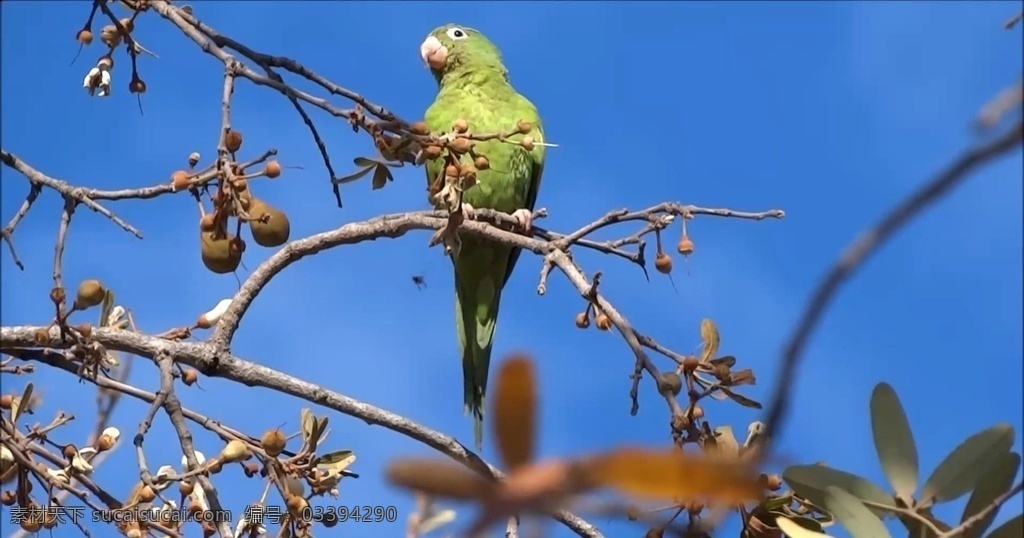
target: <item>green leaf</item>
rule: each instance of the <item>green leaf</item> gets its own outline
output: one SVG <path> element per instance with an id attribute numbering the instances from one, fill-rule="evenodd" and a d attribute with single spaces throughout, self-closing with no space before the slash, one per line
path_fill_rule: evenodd
<path id="1" fill-rule="evenodd" d="M 989 506 L 996 498 L 1005 493 L 1010 489 L 1017 474 L 1021 461 L 1020 455 L 1012 452 L 1001 454 L 992 465 L 990 472 L 982 475 L 975 486 L 974 490 L 965 507 L 960 522 L 961 524 L 966 520 Z M 991 525 L 997 515 L 998 508 L 964 531 L 960 538 L 980 538 Z"/>
<path id="2" fill-rule="evenodd" d="M 372 189 L 376 190 L 384 187 L 389 180 L 393 180 L 393 177 L 388 167 L 379 163 L 375 168 L 372 180 Z"/>
<path id="3" fill-rule="evenodd" d="M 917 488 L 919 477 L 919 468 L 918 455 L 914 438 L 904 410 L 894 389 L 888 383 L 880 383 L 875 386 L 871 396 L 870 407 L 873 438 L 881 467 L 897 495 L 909 502 Z"/>
<path id="4" fill-rule="evenodd" d="M 11 422 L 16 424 L 17 420 L 24 410 L 30 406 L 34 387 L 33 383 L 29 382 L 25 387 L 22 396 L 13 402 L 11 408 Z"/>
<path id="5" fill-rule="evenodd" d="M 770 514 L 775 517 L 775 526 L 777 527 L 778 519 L 785 518 L 792 522 L 797 524 L 805 529 L 817 532 L 823 532 L 823 527 L 821 523 L 810 517 L 792 515 L 774 512 Z"/>
<path id="6" fill-rule="evenodd" d="M 345 459 L 353 455 L 353 451 L 349 450 L 340 450 L 336 451 L 332 451 L 317 458 L 315 465 L 328 465 L 336 463 Z"/>
<path id="7" fill-rule="evenodd" d="M 791 538 L 833 538 L 826 534 L 806 529 L 799 524 L 785 517 L 780 517 L 776 519 L 776 526 L 787 536 Z"/>
<path id="8" fill-rule="evenodd" d="M 853 538 L 885 538 L 891 536 L 882 521 L 858 499 L 839 487 L 829 486 L 826 490 L 824 500 L 826 508 L 839 522 L 842 526 L 848 530 Z"/>
<path id="9" fill-rule="evenodd" d="M 940 503 L 950 501 L 960 497 L 970 491 L 981 476 L 987 472 L 993 461 L 1001 455 L 1009 451 L 1013 443 L 1013 428 L 1009 424 L 1001 423 L 973 435 L 965 440 L 948 455 L 931 474 L 921 489 L 919 504 L 927 506 L 933 503 Z"/>
<path id="10" fill-rule="evenodd" d="M 114 305 L 114 293 L 108 289 L 105 292 L 104 299 L 101 306 L 100 314 L 98 326 L 100 327 L 104 327 L 108 325 L 109 317 Z"/>
<path id="11" fill-rule="evenodd" d="M 888 506 L 894 506 L 894 499 L 875 484 L 859 476 L 822 465 L 796 465 L 786 468 L 783 474 L 783 479 L 794 492 L 801 497 L 820 507 L 825 507 L 824 503 L 827 487 L 832 486 L 840 488 L 862 500 Z M 880 517 L 885 517 L 892 514 L 880 508 L 869 507 L 870 510 Z"/>
<path id="12" fill-rule="evenodd" d="M 1019 538 L 1024 535 L 1024 514 L 1018 514 L 1017 516 L 1004 523 L 987 536 L 987 538 Z"/>
<path id="13" fill-rule="evenodd" d="M 376 165 L 377 161 L 369 158 L 363 157 L 357 157 L 353 159 L 353 163 L 358 166 L 363 167 L 371 167 Z"/>
<path id="14" fill-rule="evenodd" d="M 341 177 L 332 179 L 332 184 L 341 184 L 353 182 L 361 178 L 366 175 L 371 171 L 375 169 L 376 165 L 374 164 L 370 164 L 372 165 L 366 166 L 354 173 Z"/>

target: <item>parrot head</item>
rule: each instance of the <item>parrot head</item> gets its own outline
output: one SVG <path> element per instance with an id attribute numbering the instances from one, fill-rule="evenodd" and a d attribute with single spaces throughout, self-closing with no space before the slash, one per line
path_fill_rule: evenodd
<path id="1" fill-rule="evenodd" d="M 499 49 L 477 30 L 454 24 L 447 24 L 432 31 L 421 44 L 419 50 L 421 58 L 439 81 L 447 74 L 470 72 L 479 69 L 491 69 L 506 73 Z"/>

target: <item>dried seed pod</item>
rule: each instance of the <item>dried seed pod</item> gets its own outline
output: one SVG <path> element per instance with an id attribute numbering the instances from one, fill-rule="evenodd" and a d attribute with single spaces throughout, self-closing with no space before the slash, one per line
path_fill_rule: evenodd
<path id="1" fill-rule="evenodd" d="M 232 153 L 236 152 L 241 148 L 243 137 L 239 131 L 229 130 L 225 137 L 225 145 L 228 151 Z"/>
<path id="2" fill-rule="evenodd" d="M 106 296 L 106 291 L 99 280 L 92 279 L 81 281 L 78 287 L 76 297 L 73 304 L 74 310 L 83 310 L 100 304 Z"/>
<path id="3" fill-rule="evenodd" d="M 70 461 L 74 456 L 78 454 L 77 448 L 72 444 L 68 444 L 63 447 L 62 451 L 62 455 L 66 460 Z"/>
<path id="4" fill-rule="evenodd" d="M 583 329 L 587 329 L 590 325 L 590 318 L 588 312 L 584 311 L 577 314 L 575 318 L 575 324 L 578 328 Z"/>
<path id="5" fill-rule="evenodd" d="M 684 235 L 681 239 L 677 246 L 677 251 L 684 256 L 688 256 L 694 252 L 694 243 L 688 236 Z"/>
<path id="6" fill-rule="evenodd" d="M 11 506 L 16 502 L 17 498 L 15 492 L 7 490 L 0 493 L 0 504 L 7 506 Z"/>
<path id="7" fill-rule="evenodd" d="M 275 457 L 285 450 L 287 438 L 279 429 L 273 429 L 265 432 L 261 438 L 261 446 L 267 454 L 272 457 Z"/>
<path id="8" fill-rule="evenodd" d="M 425 123 L 426 122 L 418 121 L 413 123 L 410 127 L 409 132 L 415 135 L 425 136 L 430 134 L 430 130 Z"/>
<path id="9" fill-rule="evenodd" d="M 694 420 L 698 420 L 703 419 L 704 415 L 703 409 L 698 405 L 693 405 L 692 417 Z"/>
<path id="10" fill-rule="evenodd" d="M 220 453 L 220 459 L 226 463 L 233 463 L 244 460 L 249 454 L 249 449 L 243 442 L 236 439 L 231 439 Z"/>
<path id="11" fill-rule="evenodd" d="M 687 356 L 683 359 L 683 363 L 682 365 L 684 370 L 692 372 L 699 366 L 700 362 L 696 357 L 692 356 Z"/>
<path id="12" fill-rule="evenodd" d="M 134 32 L 134 23 L 133 19 L 129 17 L 126 17 L 119 20 L 122 27 L 129 33 Z"/>
<path id="13" fill-rule="evenodd" d="M 441 157 L 442 153 L 442 148 L 438 146 L 434 145 L 430 145 L 423 148 L 423 154 L 425 159 L 429 160 L 433 160 Z"/>
<path id="14" fill-rule="evenodd" d="M 249 214 L 251 218 L 256 219 L 248 222 L 253 238 L 258 245 L 266 247 L 277 247 L 287 242 L 290 234 L 290 223 L 285 213 L 262 201 L 254 198 L 250 204 Z M 267 222 L 262 222 L 264 216 L 268 217 Z"/>
<path id="15" fill-rule="evenodd" d="M 103 43 L 112 49 L 120 44 L 122 37 L 116 26 L 112 24 L 108 24 L 101 28 L 100 38 Z"/>
<path id="16" fill-rule="evenodd" d="M 445 169 L 445 175 L 448 177 L 459 177 L 460 170 L 458 166 L 454 164 L 448 164 Z"/>
<path id="17" fill-rule="evenodd" d="M 452 126 L 452 130 L 459 134 L 462 134 L 467 132 L 469 128 L 469 124 L 468 124 L 467 120 L 460 118 L 455 121 Z"/>
<path id="18" fill-rule="evenodd" d="M 136 77 L 131 80 L 129 84 L 129 92 L 135 94 L 140 94 L 145 93 L 147 88 L 145 82 L 140 78 Z"/>
<path id="19" fill-rule="evenodd" d="M 479 170 L 487 170 L 489 167 L 489 160 L 485 156 L 481 155 L 474 158 L 474 166 Z"/>
<path id="20" fill-rule="evenodd" d="M 14 396 L 11 394 L 6 394 L 0 397 L 0 408 L 10 410 L 13 404 Z"/>
<path id="21" fill-rule="evenodd" d="M 471 149 L 472 145 L 472 141 L 467 138 L 457 138 L 450 143 L 449 147 L 457 153 L 463 153 L 467 152 Z"/>
<path id="22" fill-rule="evenodd" d="M 521 142 L 521 146 L 528 151 L 533 151 L 535 142 L 533 136 L 527 135 L 522 138 Z"/>
<path id="23" fill-rule="evenodd" d="M 607 331 L 611 329 L 613 324 L 612 323 L 609 316 L 602 312 L 597 315 L 596 321 L 596 325 L 598 329 L 603 331 Z"/>
<path id="24" fill-rule="evenodd" d="M 263 172 L 265 176 L 271 179 L 277 178 L 281 173 L 281 167 L 277 160 L 272 160 L 266 164 Z"/>
<path id="25" fill-rule="evenodd" d="M 658 271 L 664 274 L 670 274 L 672 270 L 672 260 L 670 256 L 663 252 L 659 252 L 656 257 L 655 262 L 655 266 Z"/>
<path id="26" fill-rule="evenodd" d="M 85 338 L 90 338 L 92 330 L 92 325 L 88 322 L 83 322 L 74 328 Z"/>
<path id="27" fill-rule="evenodd" d="M 172 189 L 176 192 L 190 187 L 190 174 L 183 170 L 177 170 L 172 175 Z"/>
<path id="28" fill-rule="evenodd" d="M 525 135 L 530 133 L 532 129 L 532 123 L 522 120 L 517 121 L 517 131 L 521 134 Z"/>
<path id="29" fill-rule="evenodd" d="M 182 373 L 182 381 L 186 386 L 190 386 L 194 384 L 198 379 L 198 375 L 196 371 L 192 369 L 185 369 Z"/>
<path id="30" fill-rule="evenodd" d="M 145 503 L 152 502 L 155 498 L 155 493 L 153 489 L 148 485 L 144 485 L 139 491 L 138 501 Z"/>
<path id="31" fill-rule="evenodd" d="M 179 483 L 178 489 L 180 494 L 184 497 L 192 494 L 194 487 L 194 483 L 188 480 L 184 480 Z"/>
<path id="32" fill-rule="evenodd" d="M 241 252 L 231 247 L 231 239 L 235 237 L 230 233 L 219 234 L 215 231 L 210 232 L 201 232 L 200 236 L 201 246 L 201 257 L 204 265 L 212 272 L 219 274 L 225 274 L 235 271 L 241 262 Z"/>
<path id="33" fill-rule="evenodd" d="M 658 383 L 659 392 L 663 394 L 667 392 L 674 396 L 678 395 L 680 392 L 683 385 L 679 376 L 676 372 L 669 371 L 661 373 Z"/>
<path id="34" fill-rule="evenodd" d="M 199 225 L 201 232 L 212 232 L 215 228 L 215 213 L 207 213 L 201 217 Z"/>
<path id="35" fill-rule="evenodd" d="M 83 45 L 87 46 L 91 44 L 93 40 L 93 33 L 88 29 L 82 29 L 77 33 L 76 39 Z"/>

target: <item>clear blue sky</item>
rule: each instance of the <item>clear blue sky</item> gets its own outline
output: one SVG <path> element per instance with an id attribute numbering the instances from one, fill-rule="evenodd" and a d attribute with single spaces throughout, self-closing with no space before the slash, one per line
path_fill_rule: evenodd
<path id="1" fill-rule="evenodd" d="M 539 205 L 550 209 L 543 226 L 568 231 L 618 206 L 636 208 L 667 200 L 745 210 L 786 209 L 786 220 L 760 222 L 696 219 L 689 228 L 697 250 L 687 265 L 676 259 L 675 292 L 668 279 L 589 252 L 576 254 L 586 269 L 606 272 L 605 292 L 640 329 L 679 351 L 698 346 L 700 318 L 714 318 L 722 331 L 722 350 L 756 371 L 759 383 L 745 394 L 765 398 L 782 344 L 814 282 L 847 241 L 971 142 L 970 120 L 990 97 L 1021 75 L 1020 29 L 1007 33 L 1000 26 L 1020 5 L 1012 2 L 704 3 L 561 3 L 194 2 L 197 16 L 221 31 L 264 52 L 287 55 L 408 118 L 418 119 L 434 97 L 435 83 L 418 58 L 418 45 L 432 28 L 452 21 L 483 30 L 502 50 L 514 84 L 539 107 L 552 142 Z M 1002 420 L 1021 430 L 1022 160 L 1019 151 L 987 169 L 886 247 L 845 290 L 811 343 L 782 452 L 794 462 L 824 461 L 884 482 L 871 443 L 868 400 L 873 384 L 885 380 L 899 391 L 913 425 L 925 475 L 964 437 Z M 471 423 L 462 414 L 461 374 L 454 331 L 450 265 L 422 233 L 318 254 L 286 270 L 255 300 L 233 346 L 238 355 L 404 415 L 470 443 Z M 70 67 L 88 2 L 3 2 L 2 146 L 52 176 L 98 188 L 127 188 L 165 182 L 193 150 L 211 157 L 218 132 L 222 65 L 153 13 L 137 22 L 137 36 L 161 58 L 142 57 L 144 116 L 127 90 L 128 62 L 117 60 L 113 98 L 89 98 L 80 83 L 100 51 L 98 40 Z M 495 360 L 519 347 L 536 357 L 543 407 L 539 452 L 545 458 L 628 442 L 667 443 L 667 412 L 648 379 L 642 386 L 640 415 L 629 416 L 630 351 L 616 334 L 575 330 L 572 318 L 584 305 L 564 279 L 554 276 L 546 297 L 534 294 L 539 260 L 526 254 L 506 291 L 495 347 Z M 185 194 L 109 206 L 146 234 L 142 242 L 84 208 L 74 218 L 67 248 L 66 282 L 97 277 L 110 285 L 146 332 L 184 325 L 238 288 L 234 276 L 213 276 L 201 265 L 196 238 L 196 205 Z M 305 167 L 256 187 L 260 195 L 291 214 L 293 239 L 382 213 L 425 208 L 423 171 L 403 169 L 385 190 L 373 192 L 365 181 L 344 188 L 345 209 L 337 210 L 315 145 L 290 104 L 278 94 L 241 82 L 234 97 L 234 127 L 244 132 L 246 156 L 276 146 L 283 164 Z M 52 311 L 46 299 L 61 199 L 47 190 L 15 234 L 27 271 L 18 272 L 5 249 L 0 257 L 3 325 L 46 324 Z M 398 535 L 413 502 L 389 488 L 378 474 L 390 458 L 429 452 L 414 441 L 332 412 L 332 446 L 353 448 L 362 478 L 342 483 L 342 504 L 397 504 L 401 520 L 388 527 L 343 527 L 347 536 Z M 297 430 L 300 401 L 205 378 L 200 388 L 178 389 L 184 404 L 252 434 L 281 425 Z M 94 423 L 93 387 L 43 369 L 33 377 L 45 397 L 39 421 L 64 408 L 80 417 L 54 440 L 82 442 Z M 97 470 L 96 477 L 122 497 L 137 478 L 130 438 L 147 406 L 127 400 L 113 421 L 129 436 L 115 459 Z M 371 150 L 369 140 L 323 114 L 314 114 L 339 169 L 348 170 L 351 157 Z M 145 448 L 151 466 L 178 462 L 180 455 L 169 424 L 161 414 Z M 235 510 L 256 499 L 262 488 L 233 469 L 217 479 L 218 490 Z M 9 220 L 29 188 L 23 178 L 2 170 L 2 219 Z M 727 403 L 713 403 L 707 413 L 741 432 L 757 414 Z M 151 391 L 158 387 L 157 371 L 148 361 L 137 361 L 132 382 Z M 594 519 L 607 536 L 634 536 L 642 530 Z M 197 448 L 212 456 L 222 445 L 195 426 Z M 244 261 L 251 271 L 270 253 L 251 244 Z M 4 377 L 4 392 L 20 391 L 24 381 Z M 429 287 L 419 292 L 409 279 L 424 273 Z"/>

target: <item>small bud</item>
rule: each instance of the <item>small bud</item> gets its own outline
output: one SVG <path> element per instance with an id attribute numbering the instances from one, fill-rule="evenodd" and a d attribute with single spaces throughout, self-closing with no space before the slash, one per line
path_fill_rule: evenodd
<path id="1" fill-rule="evenodd" d="M 471 149 L 472 145 L 472 141 L 467 138 L 457 138 L 450 143 L 451 149 L 458 153 L 463 153 L 467 152 Z"/>
<path id="2" fill-rule="evenodd" d="M 93 33 L 88 29 L 82 29 L 77 33 L 76 39 L 83 45 L 87 46 L 91 44 L 93 40 Z"/>
<path id="3" fill-rule="evenodd" d="M 686 356 L 683 361 L 682 365 L 684 370 L 692 372 L 697 368 L 700 363 L 696 357 L 692 356 Z"/>
<path id="4" fill-rule="evenodd" d="M 285 448 L 287 440 L 286 436 L 278 429 L 265 431 L 261 439 L 261 446 L 268 456 L 275 457 L 281 453 Z"/>
<path id="5" fill-rule="evenodd" d="M 459 118 L 453 123 L 452 128 L 456 133 L 461 134 L 468 132 L 469 126 L 467 120 Z"/>
<path id="6" fill-rule="evenodd" d="M 184 480 L 179 483 L 178 489 L 180 494 L 184 497 L 192 494 L 194 487 L 194 483 L 189 480 Z"/>
<path id="7" fill-rule="evenodd" d="M 99 280 L 89 279 L 81 282 L 78 287 L 76 297 L 72 307 L 76 310 L 83 310 L 100 304 L 106 296 L 106 291 Z"/>
<path id="8" fill-rule="evenodd" d="M 606 331 L 610 330 L 612 327 L 612 323 L 608 315 L 602 312 L 597 315 L 596 321 L 596 325 L 599 330 Z"/>
<path id="9" fill-rule="evenodd" d="M 663 394 L 667 392 L 674 396 L 678 395 L 681 391 L 682 385 L 681 379 L 677 373 L 670 371 L 661 373 L 658 385 L 659 392 Z"/>
<path id="10" fill-rule="evenodd" d="M 448 177 L 459 177 L 459 168 L 454 164 L 449 164 L 445 169 L 445 175 Z"/>
<path id="11" fill-rule="evenodd" d="M 527 135 L 522 138 L 521 142 L 521 146 L 528 151 L 532 151 L 535 142 L 532 136 Z"/>
<path id="12" fill-rule="evenodd" d="M 292 494 L 288 494 L 286 500 L 286 505 L 290 513 L 294 515 L 302 514 L 304 510 L 308 507 L 308 502 L 301 496 Z"/>
<path id="13" fill-rule="evenodd" d="M 109 450 L 113 448 L 120 436 L 120 431 L 114 427 L 107 427 L 103 432 L 98 439 L 96 448 L 101 452 Z"/>
<path id="14" fill-rule="evenodd" d="M 267 163 L 264 169 L 264 175 L 269 178 L 273 179 L 278 177 L 281 173 L 281 167 L 278 161 L 274 160 Z"/>
<path id="15" fill-rule="evenodd" d="M 62 454 L 65 459 L 70 461 L 78 452 L 77 448 L 73 444 L 69 444 L 64 446 L 62 450 Z"/>
<path id="16" fill-rule="evenodd" d="M 683 414 L 673 415 L 671 426 L 672 425 L 673 430 L 679 432 L 683 432 L 689 429 L 691 423 L 688 417 Z"/>
<path id="17" fill-rule="evenodd" d="M 233 130 L 229 130 L 225 137 L 225 145 L 228 151 L 232 153 L 237 152 L 240 148 L 242 144 L 243 138 L 240 132 Z"/>
<path id="18" fill-rule="evenodd" d="M 693 419 L 696 420 L 703 419 L 704 415 L 703 409 L 699 405 L 694 405 L 692 415 Z"/>
<path id="19" fill-rule="evenodd" d="M 425 136 L 430 134 L 430 130 L 426 124 L 421 121 L 417 121 L 410 126 L 410 133 L 417 135 Z"/>
<path id="20" fill-rule="evenodd" d="M 694 243 L 688 236 L 684 235 L 681 239 L 677 246 L 677 251 L 684 256 L 688 256 L 694 252 Z"/>
<path id="21" fill-rule="evenodd" d="M 183 170 L 177 170 L 172 175 L 172 190 L 176 192 L 190 187 L 190 174 Z"/>
<path id="22" fill-rule="evenodd" d="M 58 286 L 51 289 L 49 296 L 52 302 L 59 305 L 64 303 L 66 299 L 66 293 L 63 288 Z"/>
<path id="23" fill-rule="evenodd" d="M 198 376 L 196 370 L 192 369 L 185 369 L 182 373 L 182 382 L 187 386 L 191 386 L 197 382 Z"/>
<path id="24" fill-rule="evenodd" d="M 113 57 L 107 54 L 100 58 L 97 62 L 96 67 L 109 71 L 113 69 L 114 63 Z"/>
<path id="25" fill-rule="evenodd" d="M 17 500 L 15 492 L 11 491 L 3 491 L 0 495 L 0 504 L 6 506 L 10 506 L 14 504 Z"/>
<path id="26" fill-rule="evenodd" d="M 126 17 L 119 20 L 120 24 L 126 31 L 130 33 L 134 31 L 134 23 L 133 19 L 129 17 Z"/>
<path id="27" fill-rule="evenodd" d="M 479 155 L 474 160 L 474 166 L 479 170 L 487 170 L 489 167 L 489 160 L 485 156 Z"/>
<path id="28" fill-rule="evenodd" d="M 583 329 L 587 329 L 590 325 L 590 318 L 588 312 L 584 311 L 577 314 L 575 318 L 575 324 L 578 328 Z"/>
<path id="29" fill-rule="evenodd" d="M 517 121 L 517 131 L 521 134 L 526 135 L 530 133 L 532 129 L 532 123 L 522 120 Z"/>
<path id="30" fill-rule="evenodd" d="M 672 258 L 663 252 L 659 252 L 656 257 L 655 262 L 655 266 L 658 271 L 664 274 L 670 274 L 672 270 Z"/>

